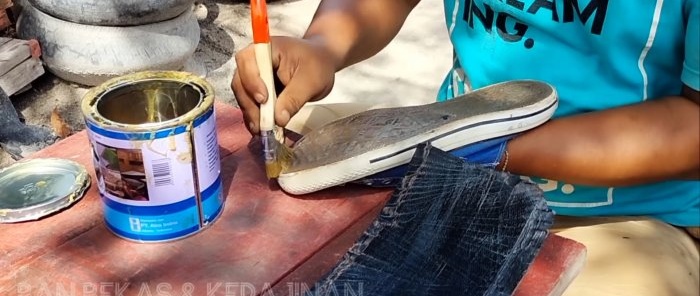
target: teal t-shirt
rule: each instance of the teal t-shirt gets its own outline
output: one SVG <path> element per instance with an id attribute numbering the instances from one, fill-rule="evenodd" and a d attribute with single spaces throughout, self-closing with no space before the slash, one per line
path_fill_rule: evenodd
<path id="1" fill-rule="evenodd" d="M 445 0 L 446 23 L 455 54 L 454 67 L 448 74 L 440 90 L 438 100 L 444 100 L 487 85 L 514 79 L 536 79 L 550 83 L 557 88 L 560 101 L 555 117 L 612 108 L 670 95 L 678 95 L 684 83 L 695 90 L 700 89 L 700 0 Z M 653 216 L 678 226 L 700 226 L 700 181 L 672 181 L 638 186 L 607 188 L 577 185 L 529 177 L 544 190 L 549 206 L 559 214 L 580 216 L 601 215 L 644 215 Z"/>

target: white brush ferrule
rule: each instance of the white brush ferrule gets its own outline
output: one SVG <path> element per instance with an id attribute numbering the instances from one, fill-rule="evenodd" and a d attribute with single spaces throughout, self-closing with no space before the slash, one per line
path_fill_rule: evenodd
<path id="1" fill-rule="evenodd" d="M 257 43 L 254 45 L 256 60 L 260 76 L 266 86 L 267 92 L 267 99 L 265 103 L 261 104 L 260 109 L 260 131 L 273 131 L 275 128 L 275 105 L 277 97 L 274 82 L 274 78 L 271 47 L 270 43 Z"/>

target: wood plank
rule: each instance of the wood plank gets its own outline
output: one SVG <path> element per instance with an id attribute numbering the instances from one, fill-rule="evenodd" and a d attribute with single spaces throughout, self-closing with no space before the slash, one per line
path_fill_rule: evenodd
<path id="1" fill-rule="evenodd" d="M 529 296 L 533 295 L 552 296 L 561 296 L 582 270 L 586 259 L 586 249 L 584 245 L 575 241 L 554 234 L 550 234 L 544 243 L 538 255 L 519 284 L 513 296 Z"/>
<path id="2" fill-rule="evenodd" d="M 68 287 L 103 283 L 131 283 L 125 293 L 137 293 L 142 283 L 167 283 L 178 291 L 191 284 L 199 291 L 212 290 L 221 294 L 231 289 L 230 284 L 244 283 L 244 287 L 260 291 L 276 282 L 333 238 L 338 236 L 350 225 L 375 208 L 389 197 L 389 191 L 352 186 L 335 188 L 302 197 L 289 196 L 267 182 L 262 162 L 257 152 L 247 149 L 250 136 L 243 126 L 240 111 L 223 111 L 218 108 L 219 122 L 222 149 L 232 153 L 222 159 L 222 173 L 227 199 L 222 217 L 208 229 L 192 237 L 165 244 L 137 244 L 116 237 L 109 232 L 101 221 L 101 207 L 95 187 L 91 188 L 84 199 L 69 210 L 37 222 L 0 226 L 0 237 L 17 237 L 17 240 L 0 239 L 0 252 L 4 253 L 2 264 L 8 272 L 0 277 L 0 293 L 44 285 Z M 50 147 L 52 151 L 38 156 L 68 156 L 92 168 L 89 150 L 84 131 L 64 140 L 65 144 Z M 227 118 L 239 123 L 235 124 L 222 123 Z"/>
<path id="3" fill-rule="evenodd" d="M 557 296 L 561 295 L 581 271 L 586 258 L 586 249 L 582 244 L 555 234 L 550 234 L 545 241 L 541 249 L 513 294 L 515 296 Z M 281 280 L 274 285 L 269 291 L 265 291 L 261 294 L 284 295 L 302 295 L 311 289 L 315 283 L 319 280 L 336 265 L 347 251 L 369 226 L 381 209 L 381 205 L 369 213 L 339 237 L 333 240 Z"/>
<path id="4" fill-rule="evenodd" d="M 11 224 L 0 224 L 0 266 L 7 267 L 15 267 L 31 260 L 83 233 L 102 222 L 102 210 L 98 192 L 94 182 L 95 178 L 91 154 L 86 131 L 81 131 L 62 140 L 34 154 L 29 159 L 53 157 L 69 159 L 77 162 L 85 167 L 93 179 L 92 185 L 83 199 L 65 211 L 37 221 Z M 242 120 L 238 110 L 228 105 L 216 103 L 217 124 L 218 128 L 217 134 L 222 158 L 245 146 L 240 141 L 246 137 L 240 137 Z"/>
<path id="5" fill-rule="evenodd" d="M 256 150 L 249 148 L 250 135 L 244 127 L 240 111 L 228 105 L 216 104 L 216 110 L 219 142 L 222 159 L 222 177 L 227 198 L 222 216 L 208 229 L 194 236 L 169 243 L 147 244 L 132 243 L 112 235 L 104 226 L 96 186 L 92 187 L 84 198 L 70 209 L 38 221 L 12 224 L 0 224 L 0 264 L 6 272 L 0 275 L 0 294 L 38 294 L 53 295 L 65 291 L 72 292 L 98 291 L 102 294 L 159 295 L 159 291 L 174 295 L 247 295 L 271 292 L 281 296 L 304 288 L 302 284 L 311 285 L 333 266 L 374 219 L 391 192 L 387 189 L 372 189 L 356 186 L 338 187 L 301 197 L 288 196 L 266 180 L 262 163 Z M 584 256 L 578 243 L 552 235 L 546 242 L 515 295 L 555 295 L 563 290 L 577 273 Z M 94 178 L 91 155 L 84 130 L 39 152 L 31 157 L 59 157 L 72 159 L 84 165 Z"/>
<path id="6" fill-rule="evenodd" d="M 45 73 L 41 60 L 32 58 L 30 58 L 25 60 L 5 74 L 0 77 L 0 86 L 5 92 L 9 96 L 14 94 Z"/>
<path id="7" fill-rule="evenodd" d="M 4 75 L 31 56 L 32 52 L 28 41 L 17 39 L 12 39 L 7 41 L 0 46 L 0 76 Z"/>
<path id="8" fill-rule="evenodd" d="M 262 294 L 283 295 L 302 295 L 310 289 L 319 280 L 330 271 L 341 260 L 343 255 L 347 252 L 371 224 L 380 212 L 384 204 L 382 203 L 362 217 L 339 236 L 331 240 L 328 244 L 317 251 L 307 260 L 303 262 L 297 267 L 289 272 L 285 277 L 273 285 L 271 289 L 267 291 L 262 291 Z"/>
<path id="9" fill-rule="evenodd" d="M 31 89 L 32 89 L 32 85 L 30 84 L 29 84 L 25 86 L 19 90 L 14 93 L 14 95 L 18 95 L 27 91 Z"/>

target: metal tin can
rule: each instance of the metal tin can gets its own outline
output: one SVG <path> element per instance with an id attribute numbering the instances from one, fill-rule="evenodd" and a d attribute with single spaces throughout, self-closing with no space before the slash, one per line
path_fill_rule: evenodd
<path id="1" fill-rule="evenodd" d="M 108 81 L 90 90 L 83 98 L 82 109 L 92 150 L 97 181 L 103 205 L 106 227 L 119 237 L 140 242 L 160 242 L 183 238 L 203 230 L 219 216 L 223 209 L 222 181 L 220 174 L 220 159 L 215 120 L 213 87 L 203 79 L 185 72 L 162 71 L 149 71 L 122 76 Z"/>

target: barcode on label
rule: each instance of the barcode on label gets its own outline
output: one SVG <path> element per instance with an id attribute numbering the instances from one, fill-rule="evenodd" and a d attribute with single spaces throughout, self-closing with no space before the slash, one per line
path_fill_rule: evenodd
<path id="1" fill-rule="evenodd" d="M 213 172 L 219 159 L 216 130 L 214 130 L 207 135 L 206 143 L 208 158 L 207 162 L 209 171 Z"/>
<path id="2" fill-rule="evenodd" d="M 152 168 L 154 183 L 154 185 L 158 187 L 160 186 L 173 185 L 172 174 L 172 169 L 170 159 L 165 158 L 165 159 L 154 160 L 152 163 Z"/>

